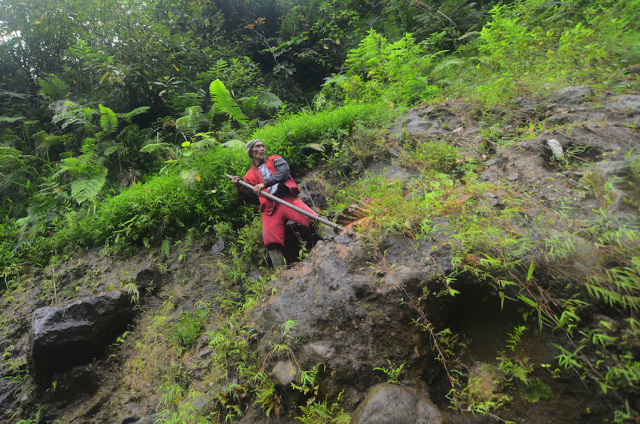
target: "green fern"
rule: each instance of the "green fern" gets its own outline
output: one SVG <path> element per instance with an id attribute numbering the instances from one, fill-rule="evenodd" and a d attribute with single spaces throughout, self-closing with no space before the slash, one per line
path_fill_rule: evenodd
<path id="1" fill-rule="evenodd" d="M 71 196 L 80 204 L 87 200 L 94 198 L 99 192 L 106 182 L 107 170 L 105 167 L 101 166 L 95 168 L 95 172 L 89 177 L 76 180 L 71 184 Z"/>
<path id="2" fill-rule="evenodd" d="M 257 97 L 255 96 L 251 96 L 253 97 L 249 97 L 240 99 L 242 103 L 242 110 L 243 110 L 245 114 L 250 116 L 255 115 L 258 104 Z"/>
<path id="3" fill-rule="evenodd" d="M 130 121 L 133 117 L 147 112 L 150 108 L 149 106 L 144 106 L 136 108 L 135 109 L 129 112 L 123 113 L 115 113 L 116 117 L 125 119 L 126 121 Z"/>
<path id="4" fill-rule="evenodd" d="M 60 100 L 66 97 L 68 92 L 67 85 L 58 77 L 54 74 L 50 74 L 46 79 L 39 79 L 38 82 L 41 88 L 39 91 L 40 95 L 51 101 L 55 101 Z"/>
<path id="5" fill-rule="evenodd" d="M 187 134 L 193 135 L 197 133 L 201 125 L 206 122 L 201 106 L 193 106 L 185 109 L 185 115 L 181 117 L 176 120 L 176 128 L 180 131 Z"/>
<path id="6" fill-rule="evenodd" d="M 457 58 L 449 58 L 442 60 L 438 65 L 434 67 L 433 71 L 436 73 L 439 73 L 446 70 L 451 68 L 456 69 L 460 69 L 460 67 L 464 65 L 465 61 L 461 59 Z"/>
<path id="7" fill-rule="evenodd" d="M 29 100 L 30 96 L 27 94 L 16 93 L 9 91 L 0 89 L 0 97 L 10 97 L 19 99 L 24 100 Z"/>
<path id="8" fill-rule="evenodd" d="M 87 200 L 94 198 L 102 188 L 106 182 L 107 168 L 99 162 L 97 155 L 92 150 L 93 146 L 91 140 L 93 139 L 86 139 L 83 148 L 84 154 L 78 157 L 64 158 L 60 163 L 60 169 L 52 175 L 53 180 L 63 174 L 62 173 L 66 171 L 73 180 L 71 183 L 71 197 L 80 204 Z"/>
<path id="9" fill-rule="evenodd" d="M 111 109 L 100 104 L 99 109 L 101 114 L 100 121 L 101 128 L 103 132 L 108 133 L 113 132 L 117 129 L 118 121 L 115 113 Z"/>
<path id="10" fill-rule="evenodd" d="M 280 98 L 275 94 L 271 92 L 267 91 L 260 94 L 257 99 L 258 103 L 269 110 L 279 110 L 284 104 Z"/>
<path id="11" fill-rule="evenodd" d="M 13 123 L 26 118 L 24 116 L 10 117 L 4 116 L 0 116 L 0 123 Z"/>
<path id="12" fill-rule="evenodd" d="M 217 76 L 223 75 L 229 68 L 228 62 L 224 59 L 220 59 L 216 61 L 216 62 L 210 69 L 208 72 L 210 75 Z"/>
<path id="13" fill-rule="evenodd" d="M 234 120 L 243 125 L 247 124 L 248 119 L 240 109 L 223 83 L 218 79 L 211 83 L 209 88 L 211 97 L 214 104 L 212 111 L 212 115 L 218 112 L 227 114 L 229 118 Z"/>
<path id="14" fill-rule="evenodd" d="M 227 141 L 223 143 L 221 143 L 221 146 L 229 148 L 236 148 L 240 149 L 245 147 L 245 142 L 242 141 L 237 139 L 233 139 Z"/>
<path id="15" fill-rule="evenodd" d="M 57 125 L 61 125 L 61 128 L 64 129 L 71 125 L 79 124 L 84 125 L 89 124 L 93 115 L 98 111 L 87 107 L 84 108 L 70 101 L 64 102 L 64 108 L 52 118 L 52 122 Z"/>
<path id="16" fill-rule="evenodd" d="M 170 156 L 171 158 L 175 158 L 177 149 L 175 145 L 165 142 L 153 142 L 155 143 L 150 143 L 143 146 L 140 150 L 140 152 L 154 154 L 159 153 L 163 155 Z"/>
<path id="17" fill-rule="evenodd" d="M 348 95 L 347 100 L 364 100 L 381 101 L 405 104 L 415 103 L 421 99 L 425 100 L 432 97 L 438 90 L 437 86 L 430 85 L 428 80 L 433 64 L 433 59 L 442 53 L 428 55 L 421 44 L 417 43 L 409 33 L 392 43 L 372 29 L 358 47 L 350 51 L 345 62 L 346 80 L 330 80 L 324 85 L 327 87 L 334 83 Z"/>
<path id="18" fill-rule="evenodd" d="M 10 147 L 4 147 L 0 146 L 0 193 L 7 194 L 12 187 L 16 184 L 21 185 L 26 182 L 27 176 L 32 173 L 32 167 L 28 165 L 25 159 L 32 159 L 32 157 L 24 155 L 17 149 Z"/>

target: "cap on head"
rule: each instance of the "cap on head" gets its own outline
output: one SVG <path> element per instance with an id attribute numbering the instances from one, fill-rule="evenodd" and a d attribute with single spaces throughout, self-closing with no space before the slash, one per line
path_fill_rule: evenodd
<path id="1" fill-rule="evenodd" d="M 262 142 L 262 140 L 260 139 L 253 139 L 246 143 L 246 151 L 249 157 L 252 158 L 252 150 L 254 146 L 257 142 Z"/>

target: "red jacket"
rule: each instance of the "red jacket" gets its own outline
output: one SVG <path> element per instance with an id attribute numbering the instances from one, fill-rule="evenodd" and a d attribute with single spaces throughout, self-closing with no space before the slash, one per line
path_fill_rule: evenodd
<path id="1" fill-rule="evenodd" d="M 252 166 L 252 168 L 248 170 L 244 177 L 244 181 L 250 184 L 255 185 L 260 183 L 264 183 L 259 167 Z M 276 203 L 272 200 L 268 199 L 263 196 L 259 196 L 260 210 L 263 214 L 271 215 L 273 213 Z M 283 183 L 291 192 L 293 196 L 297 196 L 299 193 L 299 188 L 289 173 L 285 181 L 272 181 L 272 186 L 276 183 Z M 272 155 L 265 160 L 265 165 L 272 175 L 276 175 L 276 168 L 274 162 L 276 158 L 280 158 L 280 155 Z"/>

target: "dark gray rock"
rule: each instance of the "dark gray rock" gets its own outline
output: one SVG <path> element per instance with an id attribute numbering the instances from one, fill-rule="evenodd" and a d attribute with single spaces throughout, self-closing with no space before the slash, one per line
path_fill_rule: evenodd
<path id="1" fill-rule="evenodd" d="M 444 422 L 443 416 L 435 405 L 425 396 L 412 389 L 386 383 L 382 383 L 375 386 L 370 390 L 362 404 L 357 408 L 352 417 L 351 424 L 440 424 Z"/>
<path id="2" fill-rule="evenodd" d="M 571 87 L 567 87 L 554 92 L 551 96 L 551 101 L 558 103 L 573 105 L 585 102 L 594 96 L 594 93 L 591 87 L 587 86 L 575 86 Z"/>
<path id="3" fill-rule="evenodd" d="M 269 417 L 266 416 L 264 411 L 258 406 L 251 406 L 245 413 L 240 421 L 237 422 L 240 424 L 287 424 L 300 423 L 300 421 L 295 420 L 292 418 L 290 418 L 283 414 L 279 416 L 271 411 Z"/>
<path id="4" fill-rule="evenodd" d="M 533 117 L 536 113 L 536 108 L 537 106 L 534 100 L 528 98 L 522 97 L 517 97 L 511 101 L 511 105 L 512 109 L 516 109 L 520 113 L 526 116 Z"/>
<path id="5" fill-rule="evenodd" d="M 631 95 L 627 96 L 619 96 L 612 99 L 614 101 L 610 104 L 606 107 L 611 110 L 616 110 L 623 113 L 631 114 L 637 116 L 640 112 L 640 95 Z"/>
<path id="6" fill-rule="evenodd" d="M 429 346 L 424 334 L 414 331 L 410 323 L 414 316 L 411 308 L 407 307 L 398 309 L 397 304 L 410 293 L 416 295 L 450 267 L 450 250 L 433 249 L 426 240 L 421 245 L 401 237 L 389 238 L 381 247 L 389 261 L 396 259 L 396 269 L 377 269 L 370 265 L 379 259 L 366 250 L 357 236 L 349 236 L 342 234 L 332 242 L 318 243 L 304 262 L 282 272 L 275 286 L 277 293 L 265 304 L 254 309 L 251 318 L 254 328 L 264 336 L 259 344 L 260 355 L 269 359 L 268 372 L 279 374 L 277 363 L 288 359 L 287 355 L 280 356 L 272 349 L 283 340 L 282 325 L 287 321 L 296 321 L 289 338 L 297 343 L 292 348 L 301 369 L 308 370 L 320 363 L 324 365 L 315 382 L 327 393 L 335 396 L 342 391 L 346 409 L 362 400 L 362 392 L 381 380 L 373 368 L 386 365 L 387 359 L 397 363 L 427 360 L 433 354 L 429 350 L 418 353 L 412 346 Z M 397 345 L 396 340 L 406 341 L 401 345 Z"/>
<path id="7" fill-rule="evenodd" d="M 225 248 L 225 240 L 222 238 L 218 238 L 215 242 L 211 248 L 211 253 L 215 255 L 221 254 L 224 250 Z"/>
<path id="8" fill-rule="evenodd" d="M 162 275 L 159 269 L 155 267 L 151 267 L 142 270 L 136 275 L 135 280 L 136 285 L 143 290 L 143 294 L 144 293 L 151 289 L 158 289 L 161 285 L 162 279 Z"/>
<path id="9" fill-rule="evenodd" d="M 416 177 L 415 171 L 409 171 L 404 169 L 399 166 L 381 162 L 374 162 L 368 167 L 366 172 L 370 175 L 375 176 L 380 176 L 390 181 L 397 181 L 406 182 Z"/>
<path id="10" fill-rule="evenodd" d="M 15 383 L 9 380 L 10 379 L 0 378 L 0 411 L 7 410 L 19 386 Z"/>
<path id="11" fill-rule="evenodd" d="M 101 356 L 105 348 L 119 334 L 123 332 L 134 316 L 134 310 L 127 295 L 120 291 L 111 291 L 81 299 L 62 307 L 46 307 L 38 309 L 33 313 L 31 330 L 30 365 L 36 378 L 46 377 L 52 373 L 61 371 L 91 362 L 93 358 Z"/>
<path id="12" fill-rule="evenodd" d="M 162 421 L 160 416 L 153 414 L 155 415 L 151 415 L 140 418 L 134 417 L 130 417 L 125 419 L 120 423 L 123 424 L 133 424 L 131 423 L 140 424 L 154 424 Z"/>

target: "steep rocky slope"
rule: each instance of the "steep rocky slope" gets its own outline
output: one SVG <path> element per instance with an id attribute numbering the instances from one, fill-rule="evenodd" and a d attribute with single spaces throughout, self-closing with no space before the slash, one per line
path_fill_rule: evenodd
<path id="1" fill-rule="evenodd" d="M 551 301 L 586 292 L 579 284 L 611 265 L 610 246 L 593 235 L 628 228 L 635 234 L 639 208 L 637 154 L 640 144 L 640 96 L 595 95 L 589 87 L 569 87 L 546 99 L 515 99 L 508 108 L 488 111 L 458 102 L 416 107 L 403 116 L 380 142 L 348 164 L 350 180 L 375 176 L 404 188 L 407 204 L 434 188 L 415 189 L 421 163 L 409 159 L 408 151 L 433 140 L 456 146 L 465 154 L 456 165 L 473 164 L 481 188 L 448 191 L 450 205 L 430 220 L 427 233 L 413 215 L 401 224 L 403 230 L 387 233 L 371 230 L 386 212 L 374 199 L 368 206 L 369 218 L 333 239 L 314 242 L 308 256 L 272 276 L 258 267 L 265 264 L 257 257 L 254 271 L 234 277 L 229 253 L 233 238 L 210 234 L 174 244 L 169 251 L 145 250 L 129 257 L 107 257 L 96 251 L 34 273 L 28 284 L 2 297 L 0 420 L 4 422 L 122 423 L 137 422 L 223 422 L 225 410 L 230 421 L 247 423 L 290 422 L 308 401 L 340 402 L 341 408 L 358 422 L 489 422 L 505 420 L 532 423 L 555 422 L 601 422 L 623 407 L 618 397 L 627 397 L 633 409 L 640 409 L 636 392 L 625 390 L 602 392 L 596 383 L 558 365 L 559 346 L 570 346 L 565 334 L 537 324 L 534 307 L 521 297 L 541 306 L 544 295 L 553 294 Z M 60 306 L 62 312 L 100 292 L 117 291 L 139 299 L 132 320 L 101 354 L 45 377 L 33 372 L 34 310 L 47 306 Z M 487 228 L 466 251 L 456 223 L 461 205 L 474 205 L 473 213 L 490 218 L 495 211 L 507 210 L 516 202 L 522 206 L 503 231 L 534 242 L 561 241 L 567 252 L 553 254 L 554 247 L 519 252 L 520 245 L 503 245 L 503 259 L 521 256 L 522 262 L 540 264 L 534 274 L 522 279 L 526 285 L 534 278 L 539 284 L 524 289 L 499 282 L 520 277 L 498 275 L 497 268 L 482 268 L 483 246 L 495 241 Z M 593 306 L 580 310 L 581 323 L 607 323 L 610 337 L 629 328 L 624 310 L 595 300 Z M 176 349 L 166 334 L 189 312 L 193 318 L 199 310 L 207 312 L 198 338 L 186 348 Z M 251 393 L 241 366 L 251 361 L 239 354 L 245 351 L 257 352 L 257 373 L 267 375 L 271 384 Z M 479 412 L 470 400 L 501 407 L 476 416 L 449 410 L 450 397 L 465 410 Z M 331 171 L 326 170 L 309 179 L 314 196 L 320 196 Z M 521 380 L 498 367 L 509 362 L 527 371 Z M 517 326 L 528 326 L 517 344 L 508 336 Z M 180 410 L 188 403 L 186 415 L 156 415 L 160 410 Z M 637 362 L 639 340 L 627 341 Z M 629 236 L 627 248 L 637 253 L 637 239 Z M 266 282 L 268 289 L 254 296 L 255 285 Z M 386 419 L 375 414 L 380 405 L 387 405 Z M 453 166 L 450 174 L 456 179 L 465 179 Z M 373 389 L 377 400 L 363 400 Z M 540 382 L 536 391 L 524 380 Z M 390 379 L 396 386 L 375 386 Z M 301 376 L 314 377 L 306 387 Z M 172 370 L 162 377 L 159 367 Z"/>

